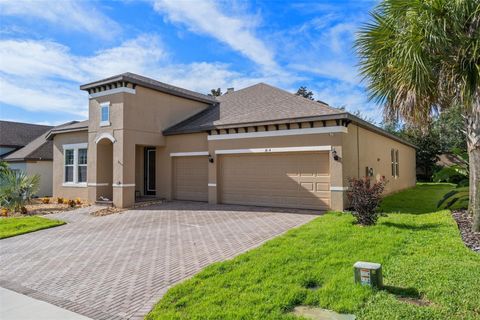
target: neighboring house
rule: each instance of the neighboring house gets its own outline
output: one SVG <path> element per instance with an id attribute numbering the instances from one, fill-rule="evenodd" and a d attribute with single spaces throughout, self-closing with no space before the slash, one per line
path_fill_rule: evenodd
<path id="1" fill-rule="evenodd" d="M 357 117 L 322 103 L 311 101 L 263 83 L 236 91 L 230 90 L 224 95 L 216 98 L 173 86 L 131 73 L 127 73 L 80 86 L 89 93 L 89 120 L 51 131 L 49 135 L 54 145 L 54 171 L 53 178 L 54 196 L 86 198 L 91 201 L 104 197 L 112 200 L 117 207 L 129 207 L 140 197 L 148 196 L 161 198 L 263 206 L 342 210 L 347 206 L 346 191 L 349 177 L 362 177 L 368 174 L 377 179 L 384 175 L 388 181 L 387 192 L 393 192 L 413 186 L 415 182 L 415 150 L 414 146 Z"/>
<path id="2" fill-rule="evenodd" d="M 25 123 L 14 122 L 8 121 L 4 121 L 0 120 L 0 159 L 2 159 L 9 154 L 25 146 L 32 141 L 41 135 L 53 128 L 52 126 L 48 126 Z"/>
<path id="3" fill-rule="evenodd" d="M 53 127 L 49 126 L 31 124 L 6 121 L 0 121 L 0 159 L 8 162 L 11 169 L 25 172 L 29 175 L 40 174 L 40 187 L 37 196 L 52 196 L 52 143 L 47 141 L 45 138 L 46 133 Z M 45 142 L 50 147 L 48 147 L 39 141 Z"/>
<path id="4" fill-rule="evenodd" d="M 29 176 L 40 175 L 40 183 L 39 190 L 36 195 L 41 197 L 46 196 L 52 196 L 53 156 L 53 142 L 46 138 L 52 128 L 59 129 L 66 125 L 71 125 L 76 122 L 71 122 L 55 127 L 31 125 L 29 124 L 9 122 L 4 128 L 3 120 L 1 128 L 2 138 L 2 142 L 10 135 L 9 140 L 18 143 L 23 139 L 27 140 L 28 135 L 38 134 L 39 130 L 44 132 L 35 138 L 22 147 L 4 156 L 2 160 L 8 162 L 9 166 L 12 170 L 17 170 L 25 172 Z M 30 130 L 30 133 L 25 132 L 25 130 Z M 9 133 L 4 136 L 4 132 Z M 8 126 L 9 130 L 6 129 Z"/>

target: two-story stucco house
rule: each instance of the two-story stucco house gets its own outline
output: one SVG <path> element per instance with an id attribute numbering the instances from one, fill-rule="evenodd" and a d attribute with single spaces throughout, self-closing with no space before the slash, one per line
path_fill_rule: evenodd
<path id="1" fill-rule="evenodd" d="M 81 197 L 93 202 L 102 197 L 112 199 L 115 206 L 128 208 L 140 197 L 149 196 L 168 199 L 207 201 L 211 203 L 239 204 L 263 206 L 342 210 L 347 204 L 346 193 L 348 178 L 369 175 L 373 178 L 384 176 L 389 181 L 386 192 L 393 192 L 413 186 L 415 182 L 415 147 L 375 126 L 345 112 L 262 83 L 236 91 L 232 90 L 217 98 L 183 89 L 130 73 L 126 73 L 80 86 L 89 93 L 89 120 L 51 130 L 49 138 L 53 140 L 54 150 L 53 195 L 71 198 Z"/>

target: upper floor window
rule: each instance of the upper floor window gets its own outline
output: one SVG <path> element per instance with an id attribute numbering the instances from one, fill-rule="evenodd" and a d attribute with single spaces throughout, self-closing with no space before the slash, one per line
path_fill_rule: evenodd
<path id="1" fill-rule="evenodd" d="M 110 102 L 100 103 L 100 125 L 102 126 L 106 126 L 110 125 Z"/>
<path id="2" fill-rule="evenodd" d="M 392 177 L 399 177 L 399 150 L 397 149 L 391 149 L 391 165 Z"/>
<path id="3" fill-rule="evenodd" d="M 86 185 L 87 179 L 87 143 L 83 143 L 79 144 L 63 145 L 64 153 L 64 184 L 69 185 Z"/>

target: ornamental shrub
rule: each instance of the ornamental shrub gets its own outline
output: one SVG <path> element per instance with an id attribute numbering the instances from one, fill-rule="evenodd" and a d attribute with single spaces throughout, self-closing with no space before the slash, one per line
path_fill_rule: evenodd
<path id="1" fill-rule="evenodd" d="M 357 223 L 366 226 L 371 225 L 375 225 L 378 218 L 377 208 L 382 198 L 382 194 L 385 188 L 387 182 L 383 177 L 377 181 L 373 181 L 368 177 L 360 179 L 354 178 L 349 178 L 349 188 L 347 192 L 348 199 L 353 210 L 352 214 L 357 219 Z"/>

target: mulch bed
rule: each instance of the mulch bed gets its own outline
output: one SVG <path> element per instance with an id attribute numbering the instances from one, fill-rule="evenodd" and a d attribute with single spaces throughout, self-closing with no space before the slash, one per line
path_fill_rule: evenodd
<path id="1" fill-rule="evenodd" d="M 452 211 L 452 215 L 456 222 L 460 231 L 462 239 L 467 247 L 480 254 L 480 232 L 473 232 L 472 229 L 473 218 L 468 214 L 466 210 L 460 210 L 458 211 Z"/>

